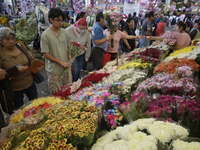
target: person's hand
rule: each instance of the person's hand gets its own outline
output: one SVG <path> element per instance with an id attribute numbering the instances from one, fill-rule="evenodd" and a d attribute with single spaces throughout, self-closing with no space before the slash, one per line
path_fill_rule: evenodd
<path id="1" fill-rule="evenodd" d="M 0 80 L 2 80 L 6 77 L 7 73 L 5 70 L 1 69 L 0 70 Z"/>
<path id="2" fill-rule="evenodd" d="M 146 37 L 149 41 L 153 40 L 152 36 L 146 36 Z"/>
<path id="3" fill-rule="evenodd" d="M 28 67 L 29 66 L 22 66 L 19 68 L 17 69 L 22 73 L 27 71 Z"/>
<path id="4" fill-rule="evenodd" d="M 71 55 L 69 55 L 68 57 L 69 61 L 71 59 Z"/>
<path id="5" fill-rule="evenodd" d="M 38 71 L 42 71 L 42 70 L 44 66 L 43 66 L 36 68 Z"/>
<path id="6" fill-rule="evenodd" d="M 110 40 L 114 39 L 114 35 L 110 35 L 108 36 L 109 40 Z"/>
<path id="7" fill-rule="evenodd" d="M 140 35 L 138 37 L 139 39 L 143 39 L 145 37 Z"/>
<path id="8" fill-rule="evenodd" d="M 72 66 L 68 63 L 66 62 L 62 62 L 59 64 L 65 68 L 70 67 Z"/>
<path id="9" fill-rule="evenodd" d="M 88 59 L 85 59 L 85 62 L 88 62 Z"/>
<path id="10" fill-rule="evenodd" d="M 131 50 L 131 47 L 130 46 L 126 47 L 129 49 L 127 50 Z"/>

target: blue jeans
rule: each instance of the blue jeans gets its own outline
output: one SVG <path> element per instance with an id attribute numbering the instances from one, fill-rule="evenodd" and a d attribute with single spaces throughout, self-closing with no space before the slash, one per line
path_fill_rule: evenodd
<path id="1" fill-rule="evenodd" d="M 142 48 L 150 46 L 150 42 L 147 38 L 144 38 L 139 40 L 140 42 L 140 48 Z"/>
<path id="2" fill-rule="evenodd" d="M 73 82 L 77 81 L 80 77 L 80 73 L 81 69 L 85 62 L 85 54 L 83 54 L 77 57 L 76 58 L 73 64 L 72 63 L 73 69 L 72 74 L 73 78 Z"/>
<path id="3" fill-rule="evenodd" d="M 33 84 L 29 87 L 26 89 L 19 91 L 13 91 L 13 96 L 14 96 L 13 100 L 15 108 L 17 109 L 23 105 L 24 105 L 23 99 L 24 97 L 23 93 L 24 94 L 26 94 L 29 99 L 29 100 L 33 100 L 39 97 L 38 96 L 38 95 L 35 83 L 33 81 Z"/>

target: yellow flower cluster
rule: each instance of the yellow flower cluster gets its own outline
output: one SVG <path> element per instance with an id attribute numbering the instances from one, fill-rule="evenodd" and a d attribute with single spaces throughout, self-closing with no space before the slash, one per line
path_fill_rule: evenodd
<path id="1" fill-rule="evenodd" d="M 175 57 L 182 54 L 185 54 L 194 50 L 197 46 L 191 46 L 184 48 L 180 50 L 177 50 L 172 53 L 171 53 L 169 57 Z"/>
<path id="2" fill-rule="evenodd" d="M 128 70 L 126 69 L 135 68 L 140 68 L 144 69 L 148 67 L 150 64 L 146 63 L 142 63 L 141 61 L 134 62 L 136 61 L 132 61 L 130 62 L 126 62 L 125 64 L 118 68 L 119 71 L 124 69 Z"/>
<path id="3" fill-rule="evenodd" d="M 59 104 L 63 102 L 61 99 L 52 97 L 47 97 L 49 98 L 40 98 L 33 101 L 32 102 L 31 104 L 27 106 L 20 112 L 14 117 L 11 119 L 11 122 L 16 123 L 23 119 L 25 117 L 24 114 L 29 108 L 36 107 L 45 103 L 47 103 L 51 105 L 54 105 Z"/>
<path id="4" fill-rule="evenodd" d="M 94 136 L 98 120 L 98 112 L 97 114 L 98 109 L 94 106 L 88 105 L 84 102 L 76 102 L 69 100 L 66 102 L 62 103 L 62 100 L 58 100 L 51 98 L 47 101 L 44 97 L 36 100 L 32 102 L 31 106 L 38 106 L 38 104 L 43 104 L 41 103 L 46 102 L 54 106 L 47 108 L 43 115 L 44 117 L 40 121 L 40 122 L 29 124 L 24 125 L 17 129 L 12 130 L 11 134 L 6 142 L 3 144 L 1 149 L 5 150 L 9 150 L 15 147 L 14 149 L 19 150 L 17 149 L 24 150 L 28 149 L 32 150 L 36 149 L 59 150 L 76 150 L 71 144 L 67 144 L 69 140 L 75 140 L 89 136 Z M 35 120 L 33 116 L 30 120 Z M 17 144 L 13 146 L 13 141 Z M 28 105 L 26 108 L 29 109 Z"/>
<path id="5" fill-rule="evenodd" d="M 5 18 L 3 17 L 2 17 L 0 17 L 0 24 L 3 25 L 9 21 Z"/>

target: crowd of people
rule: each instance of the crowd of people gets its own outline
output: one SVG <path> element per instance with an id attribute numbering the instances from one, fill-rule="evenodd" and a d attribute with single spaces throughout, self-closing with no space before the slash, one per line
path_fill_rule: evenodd
<path id="1" fill-rule="evenodd" d="M 171 50 L 177 50 L 188 46 L 194 38 L 195 39 L 200 38 L 200 12 L 196 15 L 187 14 L 184 12 L 178 17 L 175 11 L 171 16 L 161 13 L 160 16 L 153 11 L 149 11 L 143 18 L 139 13 L 139 17 L 135 12 L 133 15 L 129 14 L 125 21 L 123 17 L 115 31 L 114 35 L 111 35 L 109 29 L 107 29 L 106 21 L 103 13 L 99 12 L 96 16 L 96 22 L 91 31 L 88 28 L 87 16 L 85 12 L 81 12 L 78 16 L 74 25 L 72 25 L 66 29 L 62 29 L 63 21 L 69 21 L 71 18 L 67 9 L 64 13 L 60 8 L 51 8 L 48 14 L 48 19 L 52 26 L 43 32 L 41 39 L 41 51 L 45 59 L 45 67 L 48 77 L 48 84 L 52 94 L 57 89 L 61 88 L 61 86 L 77 81 L 80 77 L 80 72 L 82 68 L 85 68 L 87 62 L 90 61 L 93 63 L 93 70 L 97 70 L 101 69 L 106 50 L 111 56 L 111 60 L 115 60 L 120 46 L 122 51 L 126 53 L 132 51 L 138 47 L 146 47 L 150 45 L 152 40 L 158 40 L 162 41 L 161 35 L 172 26 L 181 34 L 175 46 L 170 47 Z M 23 98 L 25 93 L 28 96 L 29 100 L 35 99 L 38 95 L 32 74 L 28 69 L 29 60 L 33 63 L 34 59 L 23 44 L 16 43 L 14 31 L 9 28 L 3 27 L 0 30 L 0 79 L 2 80 L 8 77 L 12 84 L 14 99 L 14 106 L 16 110 L 23 105 Z M 71 58 L 69 46 L 71 42 L 77 42 L 83 45 L 86 50 L 73 60 L 72 67 L 69 61 Z M 12 68 L 13 66 L 17 68 L 18 72 L 11 77 L 6 70 Z M 58 82 L 58 78 L 66 67 L 74 69 L 68 69 L 64 76 Z M 28 59 L 19 48 L 20 47 L 24 50 L 28 57 Z M 114 39 L 114 47 L 111 49 L 111 40 Z M 37 68 L 39 72 L 42 70 L 43 66 Z M 140 35 L 136 35 L 136 30 L 139 30 Z M 135 44 L 137 40 L 140 44 Z"/>

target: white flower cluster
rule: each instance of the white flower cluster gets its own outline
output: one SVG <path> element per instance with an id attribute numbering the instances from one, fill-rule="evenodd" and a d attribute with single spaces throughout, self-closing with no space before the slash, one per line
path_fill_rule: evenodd
<path id="1" fill-rule="evenodd" d="M 200 150 L 200 143 L 198 142 L 190 142 L 192 143 L 185 142 L 181 140 L 177 139 L 179 140 L 174 141 L 172 145 L 173 146 L 173 150 Z"/>
<path id="2" fill-rule="evenodd" d="M 166 122 L 160 121 L 155 121 L 155 119 L 151 118 L 147 119 L 140 119 L 134 122 L 129 125 L 125 125 L 124 127 L 117 127 L 117 129 L 110 132 L 97 140 L 97 143 L 93 145 L 92 150 L 157 150 L 157 144 L 158 140 L 164 143 L 168 142 L 176 137 L 184 138 L 188 136 L 188 133 L 186 129 L 180 126 L 173 123 Z M 152 135 L 147 135 L 147 134 L 140 131 L 140 130 L 144 130 L 145 129 Z"/>
<path id="3" fill-rule="evenodd" d="M 124 84 L 123 89 L 123 93 L 125 93 L 129 92 L 129 91 L 131 87 L 131 85 L 135 84 L 139 79 L 142 79 L 146 77 L 147 75 L 146 73 L 139 71 L 137 71 L 133 68 L 128 70 L 123 70 L 117 71 L 112 74 L 108 77 L 107 78 L 103 78 L 102 84 L 104 85 L 108 85 L 110 83 L 120 82 Z"/>

